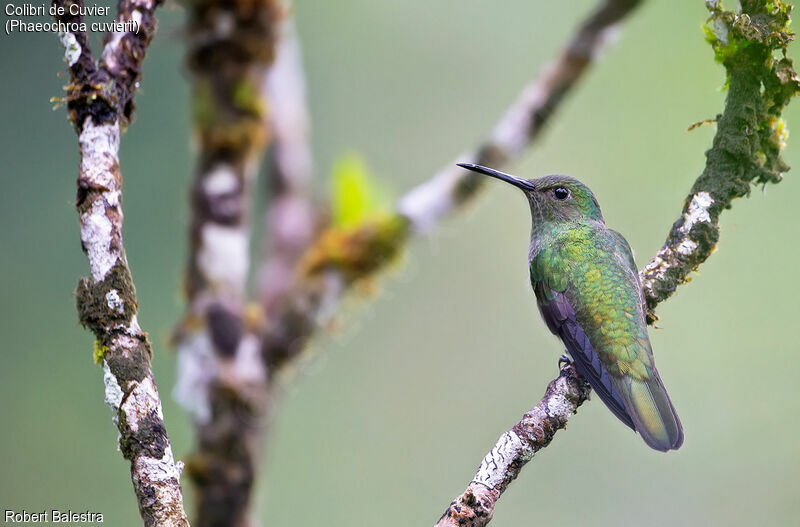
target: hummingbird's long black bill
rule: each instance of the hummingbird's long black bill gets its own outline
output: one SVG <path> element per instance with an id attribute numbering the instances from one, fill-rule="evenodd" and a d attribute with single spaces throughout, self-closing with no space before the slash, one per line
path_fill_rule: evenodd
<path id="1" fill-rule="evenodd" d="M 514 176 L 480 165 L 469 163 L 457 163 L 457 166 L 475 172 L 499 179 L 524 190 L 533 191 L 535 190 L 534 186 L 528 180 Z"/>

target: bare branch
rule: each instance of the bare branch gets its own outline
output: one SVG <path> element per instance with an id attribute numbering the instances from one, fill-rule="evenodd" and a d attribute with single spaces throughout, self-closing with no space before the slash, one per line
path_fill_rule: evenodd
<path id="1" fill-rule="evenodd" d="M 89 263 L 91 277 L 81 279 L 76 294 L 80 321 L 96 335 L 95 359 L 103 364 L 106 400 L 115 414 L 114 421 L 119 431 L 119 447 L 124 457 L 130 461 L 132 481 L 145 526 L 189 526 L 184 512 L 180 482 L 180 466 L 175 463 L 163 420 L 160 398 L 151 371 L 151 343 L 137 321 L 137 300 L 122 241 L 122 178 L 119 163 L 120 128 L 132 118 L 134 95 L 146 49 L 155 31 L 154 11 L 159 3 L 146 0 L 133 4 L 124 0 L 119 5 L 119 21 L 139 19 L 139 33 L 123 32 L 108 35 L 100 66 L 94 63 L 85 32 L 61 34 L 72 79 L 67 98 L 70 117 L 78 133 L 81 159 L 76 206 L 78 211 L 82 246 Z M 54 4 L 68 13 L 72 2 L 56 0 Z M 66 22 L 80 22 L 80 18 L 66 14 L 56 19 Z"/>
<path id="2" fill-rule="evenodd" d="M 493 515 L 495 504 L 507 487 L 519 474 L 525 464 L 532 459 L 535 453 L 549 445 L 558 430 L 565 428 L 568 420 L 582 403 L 588 399 L 591 389 L 571 363 L 564 363 L 558 377 L 550 382 L 541 401 L 524 415 L 520 421 L 499 438 L 495 446 L 482 461 L 474 478 L 465 491 L 453 501 L 437 523 L 435 527 L 482 527 L 489 523 Z"/>

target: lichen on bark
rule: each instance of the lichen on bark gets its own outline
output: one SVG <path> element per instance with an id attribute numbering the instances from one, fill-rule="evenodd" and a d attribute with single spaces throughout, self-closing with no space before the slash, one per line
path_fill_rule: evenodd
<path id="1" fill-rule="evenodd" d="M 88 34 L 78 31 L 60 36 L 66 47 L 70 76 L 66 99 L 68 115 L 77 133 L 81 159 L 77 185 L 76 207 L 79 219 L 81 246 L 87 257 L 91 276 L 81 279 L 75 292 L 80 323 L 95 333 L 94 360 L 104 366 L 105 401 L 111 406 L 119 435 L 119 449 L 130 464 L 130 474 L 144 526 L 187 527 L 180 484 L 180 464 L 175 464 L 163 419 L 160 399 L 151 371 L 152 350 L 147 334 L 140 328 L 136 318 L 137 300 L 122 241 L 122 177 L 119 161 L 120 132 L 133 118 L 133 98 L 137 90 L 146 49 L 156 29 L 155 9 L 161 0 L 120 0 L 117 21 L 139 20 L 138 31 L 106 33 L 102 56 L 96 62 L 90 50 Z M 69 14 L 72 6 L 82 7 L 82 0 L 54 0 L 57 21 L 71 23 L 83 22 L 83 16 Z"/>
<path id="2" fill-rule="evenodd" d="M 710 1 L 706 2 L 711 15 L 704 26 L 706 38 L 713 48 L 716 60 L 725 66 L 727 92 L 725 110 L 716 118 L 717 130 L 711 147 L 706 153 L 706 165 L 702 174 L 698 177 L 685 201 L 682 215 L 673 225 L 665 244 L 641 274 L 650 321 L 656 321 L 654 310 L 657 304 L 669 297 L 714 250 L 719 238 L 719 216 L 735 199 L 749 195 L 752 185 L 778 183 L 789 168 L 780 154 L 786 143 L 787 131 L 781 115 L 786 105 L 800 90 L 800 80 L 787 53 L 787 46 L 795 36 L 789 29 L 791 5 L 782 1 L 743 0 L 739 12 L 723 10 L 721 1 Z"/>

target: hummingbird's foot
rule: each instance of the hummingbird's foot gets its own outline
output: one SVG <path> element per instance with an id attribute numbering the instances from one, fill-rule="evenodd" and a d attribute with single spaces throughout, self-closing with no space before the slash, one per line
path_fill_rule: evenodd
<path id="1" fill-rule="evenodd" d="M 565 353 L 560 356 L 558 364 L 559 365 L 559 369 L 563 368 L 566 365 L 572 365 L 574 362 L 572 358 L 566 353 Z"/>

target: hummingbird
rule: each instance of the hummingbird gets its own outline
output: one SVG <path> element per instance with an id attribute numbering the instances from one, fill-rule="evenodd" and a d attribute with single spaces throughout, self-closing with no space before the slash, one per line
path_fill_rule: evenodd
<path id="1" fill-rule="evenodd" d="M 578 371 L 616 417 L 639 434 L 651 448 L 661 451 L 677 449 L 682 445 L 684 437 L 680 421 L 657 370 L 648 335 L 643 291 L 630 246 L 622 235 L 606 226 L 598 203 L 591 190 L 577 179 L 559 174 L 533 179 L 524 179 L 476 164 L 458 163 L 460 167 L 504 181 L 522 190 L 529 202 L 532 218 L 529 264 L 530 279 L 541 315 L 550 331 L 562 340 Z"/>

